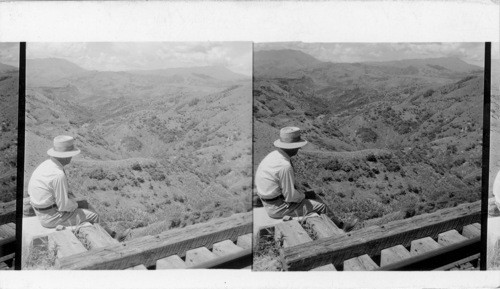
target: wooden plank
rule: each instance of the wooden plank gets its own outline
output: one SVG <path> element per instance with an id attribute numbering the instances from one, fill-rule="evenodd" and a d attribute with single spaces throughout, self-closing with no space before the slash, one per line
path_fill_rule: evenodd
<path id="1" fill-rule="evenodd" d="M 445 246 L 464 241 L 469 239 L 459 234 L 457 230 L 451 230 L 446 232 L 445 232 L 438 235 L 438 244 Z"/>
<path id="2" fill-rule="evenodd" d="M 201 223 L 177 229 L 167 231 L 155 236 L 146 236 L 117 244 L 95 249 L 91 251 L 56 260 L 60 269 L 93 269 L 97 270 L 116 269 L 123 269 L 142 264 L 148 267 L 154 265 L 157 260 L 173 255 L 185 256 L 187 250 L 201 247 L 212 248 L 213 244 L 225 240 L 229 240 L 236 241 L 239 236 L 252 232 L 252 212 L 234 214 L 232 217 L 218 219 L 205 223 Z"/>
<path id="3" fill-rule="evenodd" d="M 310 270 L 311 271 L 337 271 L 335 267 L 334 268 L 333 264 L 329 264 L 325 265 L 318 267 L 315 268 Z"/>
<path id="4" fill-rule="evenodd" d="M 253 235 L 251 232 L 250 234 L 246 234 L 238 237 L 236 245 L 244 249 L 251 248 L 252 248 L 252 239 Z"/>
<path id="5" fill-rule="evenodd" d="M 54 232 L 48 235 L 49 245 L 51 247 L 57 246 L 57 257 L 60 258 L 73 255 L 87 251 L 83 245 L 70 230 L 63 230 L 61 231 Z"/>
<path id="6" fill-rule="evenodd" d="M 205 262 L 217 259 L 218 257 L 217 255 L 211 252 L 206 248 L 204 247 L 194 249 L 186 251 L 186 260 L 185 262 L 188 267 L 196 265 Z"/>
<path id="7" fill-rule="evenodd" d="M 387 248 L 381 251 L 381 266 L 384 266 L 390 264 L 395 263 L 400 261 L 411 257 L 410 253 L 405 247 L 401 245 L 397 245 L 389 248 Z"/>
<path id="8" fill-rule="evenodd" d="M 189 265 L 186 269 L 202 269 L 217 268 L 232 269 L 239 268 L 240 264 L 244 264 L 244 265 L 248 264 L 252 262 L 252 248 L 241 250 L 235 253 L 231 253 L 230 255 L 226 255 L 222 257 L 218 257 L 205 261 L 203 261 L 194 265 Z M 235 263 L 239 266 L 234 267 Z"/>
<path id="9" fill-rule="evenodd" d="M 373 270 L 380 267 L 366 254 L 364 254 L 364 255 L 346 260 L 344 263 L 344 271 L 366 271 Z"/>
<path id="10" fill-rule="evenodd" d="M 8 238 L 11 237 L 15 237 L 15 228 L 13 228 L 8 224 L 2 224 L 4 225 L 0 225 L 0 239 Z"/>
<path id="11" fill-rule="evenodd" d="M 441 248 L 442 246 L 435 241 L 431 238 L 430 237 L 426 237 L 424 238 L 418 239 L 411 242 L 410 254 L 413 256 L 425 253 Z"/>
<path id="12" fill-rule="evenodd" d="M 307 270 L 333 262 L 334 266 L 342 265 L 343 261 L 351 258 L 365 254 L 373 256 L 379 254 L 382 249 L 398 245 L 409 247 L 412 241 L 419 238 L 428 237 L 437 238 L 438 234 L 453 229 L 459 229 L 464 226 L 470 224 L 480 221 L 481 215 L 481 205 L 479 201 L 473 203 L 463 204 L 456 207 L 443 209 L 429 214 L 425 214 L 402 220 L 394 221 L 381 226 L 375 226 L 354 231 L 339 237 L 329 237 L 292 247 L 283 248 L 281 254 L 282 261 L 287 270 Z"/>
<path id="13" fill-rule="evenodd" d="M 126 270 L 147 270 L 146 266 L 142 265 L 139 265 L 125 269 Z"/>
<path id="14" fill-rule="evenodd" d="M 291 220 L 291 221 L 280 223 L 275 226 L 275 238 L 283 238 L 283 247 L 289 247 L 312 241 L 308 234 L 296 220 Z"/>
<path id="15" fill-rule="evenodd" d="M 318 238 L 324 238 L 332 236 L 336 236 L 345 235 L 345 232 L 337 227 L 333 222 L 331 219 L 330 219 L 325 215 L 321 215 L 320 217 L 308 218 L 306 219 L 306 223 L 310 225 L 312 229 L 316 234 Z"/>
<path id="16" fill-rule="evenodd" d="M 94 224 L 91 226 L 86 226 L 79 228 L 77 234 L 86 240 L 86 242 L 90 249 L 93 249 L 103 247 L 110 245 L 119 244 L 119 242 L 111 237 L 99 224 Z"/>
<path id="17" fill-rule="evenodd" d="M 231 241 L 229 240 L 224 240 L 226 241 L 219 242 L 214 244 L 212 252 L 218 256 L 223 256 L 238 252 L 244 250 L 244 249 L 236 245 Z"/>
<path id="18" fill-rule="evenodd" d="M 289 221 L 275 225 L 275 233 L 277 238 L 283 237 L 283 247 L 288 247 L 293 246 L 312 241 L 311 237 L 308 234 L 296 220 Z M 312 269 L 318 271 L 336 271 L 335 267 L 331 264 L 327 264 L 322 266 L 318 266 Z"/>
<path id="19" fill-rule="evenodd" d="M 174 255 L 161 259 L 156 262 L 156 268 L 157 270 L 166 269 L 184 269 L 187 267 L 184 261 L 177 255 Z"/>
<path id="20" fill-rule="evenodd" d="M 463 227 L 462 234 L 463 236 L 470 239 L 476 237 L 481 236 L 481 232 L 480 229 L 476 228 L 478 227 L 473 225 L 468 225 Z"/>
<path id="21" fill-rule="evenodd" d="M 472 225 L 478 229 L 479 230 L 481 230 L 481 224 L 479 223 L 472 223 L 474 224 L 470 224 Z"/>
<path id="22" fill-rule="evenodd" d="M 12 268 L 8 267 L 8 266 L 5 262 L 0 262 L 0 270 L 9 270 Z"/>
<path id="23" fill-rule="evenodd" d="M 4 203 L 0 203 L 0 225 L 6 224 L 11 222 L 15 223 L 16 219 L 16 200 Z"/>

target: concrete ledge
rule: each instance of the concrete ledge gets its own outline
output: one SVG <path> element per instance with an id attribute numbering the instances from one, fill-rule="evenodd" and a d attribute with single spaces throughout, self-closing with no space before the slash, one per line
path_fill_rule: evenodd
<path id="1" fill-rule="evenodd" d="M 281 223 L 284 221 L 281 219 L 274 219 L 269 217 L 264 207 L 259 207 L 261 208 L 253 208 L 253 230 L 254 232 L 258 232 L 261 227 L 264 227 L 273 226 L 277 224 Z"/>
<path id="2" fill-rule="evenodd" d="M 22 223 L 22 259 L 24 260 L 29 255 L 31 246 L 33 242 L 44 237 L 54 232 L 56 232 L 56 228 L 46 228 L 41 225 L 39 220 L 37 216 L 32 217 L 28 217 L 24 216 Z M 63 226 L 64 230 L 69 230 L 74 231 L 79 227 L 86 226 L 90 226 L 90 223 L 85 223 L 77 226 L 72 226 L 64 227 Z"/>

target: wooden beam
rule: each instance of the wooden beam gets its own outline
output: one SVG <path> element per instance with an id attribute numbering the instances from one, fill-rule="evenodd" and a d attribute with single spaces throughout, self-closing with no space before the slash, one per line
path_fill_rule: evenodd
<path id="1" fill-rule="evenodd" d="M 15 223 L 16 219 L 16 200 L 4 203 L 0 203 L 0 225 L 1 225 L 13 222 Z"/>
<path id="2" fill-rule="evenodd" d="M 60 231 L 54 232 L 48 235 L 49 248 L 56 246 L 57 252 L 57 257 L 60 258 L 77 254 L 83 252 L 87 251 L 83 245 L 75 236 L 70 230 L 64 230 Z"/>
<path id="3" fill-rule="evenodd" d="M 283 238 L 283 247 L 289 247 L 305 243 L 312 241 L 311 237 L 308 234 L 299 223 L 295 220 L 291 220 L 286 222 L 280 223 L 275 226 L 275 237 L 278 239 Z"/>
<path id="4" fill-rule="evenodd" d="M 130 268 L 124 269 L 127 270 L 147 270 L 146 266 L 142 265 L 138 265 Z"/>
<path id="5" fill-rule="evenodd" d="M 218 256 L 210 251 L 206 248 L 205 247 L 202 247 L 194 249 L 186 251 L 186 261 L 185 261 L 187 266 L 194 266 L 205 262 L 214 260 L 218 258 Z"/>
<path id="6" fill-rule="evenodd" d="M 214 244 L 212 252 L 218 256 L 223 256 L 238 252 L 244 250 L 244 249 L 236 245 L 231 241 L 229 240 L 224 240 L 226 241 L 219 242 Z"/>
<path id="7" fill-rule="evenodd" d="M 424 238 L 418 239 L 411 242 L 410 254 L 413 256 L 433 251 L 441 248 L 442 246 L 435 241 L 431 238 L 430 237 L 426 237 Z"/>
<path id="8" fill-rule="evenodd" d="M 464 226 L 462 231 L 462 235 L 467 238 L 471 239 L 472 238 L 477 237 L 481 235 L 481 231 L 475 225 L 471 224 L 471 225 Z"/>
<path id="9" fill-rule="evenodd" d="M 142 264 L 148 267 L 154 265 L 157 260 L 174 255 L 185 256 L 186 251 L 201 247 L 212 248 L 213 244 L 225 240 L 229 240 L 236 241 L 238 237 L 252 232 L 252 212 L 236 214 L 227 218 L 218 219 L 205 223 L 197 224 L 183 228 L 166 231 L 156 236 L 146 236 L 121 243 L 117 245 L 112 245 L 96 249 L 91 251 L 60 259 L 57 262 L 60 269 L 93 269 L 97 270 L 114 269 L 123 269 Z"/>
<path id="10" fill-rule="evenodd" d="M 230 269 L 240 268 L 241 264 L 247 264 L 251 263 L 252 259 L 252 249 L 245 249 L 235 253 L 203 262 L 187 267 L 187 269 L 207 269 L 211 268 Z M 234 266 L 235 262 L 238 266 Z"/>
<path id="11" fill-rule="evenodd" d="M 236 245 L 244 249 L 252 248 L 252 240 L 253 234 L 251 233 L 249 234 L 243 235 L 238 237 Z"/>
<path id="12" fill-rule="evenodd" d="M 384 248 L 381 252 L 381 266 L 385 266 L 391 264 L 391 263 L 395 263 L 400 261 L 411 257 L 410 253 L 405 247 L 401 245 L 396 246 L 385 249 Z"/>
<path id="13" fill-rule="evenodd" d="M 443 246 L 445 246 L 464 241 L 468 239 L 460 234 L 459 234 L 457 230 L 451 230 L 446 232 L 445 232 L 438 235 L 438 243 Z"/>
<path id="14" fill-rule="evenodd" d="M 0 239 L 8 238 L 11 237 L 15 237 L 15 232 L 16 234 L 15 227 L 9 225 L 14 223 L 8 223 L 6 224 L 0 225 Z"/>
<path id="15" fill-rule="evenodd" d="M 283 247 L 287 247 L 299 245 L 305 243 L 311 242 L 312 240 L 308 234 L 296 220 L 285 222 L 275 225 L 275 234 L 276 238 L 283 237 Z M 314 269 L 317 271 L 336 271 L 334 266 L 331 264 L 326 264 L 321 266 L 316 266 Z"/>
<path id="16" fill-rule="evenodd" d="M 373 270 L 379 268 L 379 267 L 368 255 L 364 254 L 364 255 L 357 257 L 344 261 L 344 271 L 366 271 Z"/>
<path id="17" fill-rule="evenodd" d="M 92 249 L 103 247 L 110 245 L 115 245 L 120 243 L 111 237 L 100 225 L 96 223 L 91 226 L 85 226 L 78 229 L 78 234 L 86 239 L 88 246 Z"/>
<path id="18" fill-rule="evenodd" d="M 376 270 L 385 271 L 395 270 L 402 271 L 409 271 L 422 270 L 427 271 L 445 267 L 451 263 L 456 261 L 463 260 L 473 255 L 478 254 L 481 249 L 481 243 L 480 236 L 463 242 L 457 243 L 424 253 L 412 257 L 386 266 L 381 267 Z"/>
<path id="19" fill-rule="evenodd" d="M 312 271 L 337 271 L 335 267 L 334 268 L 333 264 L 329 264 L 322 266 L 309 270 Z"/>
<path id="20" fill-rule="evenodd" d="M 344 236 L 324 238 L 296 246 L 282 249 L 281 254 L 282 261 L 287 270 L 308 270 L 325 264 L 332 263 L 336 266 L 342 264 L 344 260 L 365 254 L 372 256 L 378 255 L 382 249 L 398 245 L 409 247 L 412 241 L 419 238 L 428 237 L 437 238 L 438 234 L 453 229 L 459 229 L 464 226 L 470 224 L 480 221 L 481 215 L 481 205 L 479 201 L 473 203 L 463 204 L 453 208 L 448 208 L 437 211 L 433 213 L 420 215 L 408 219 L 390 222 L 388 224 L 366 228 L 351 232 Z"/>
<path id="21" fill-rule="evenodd" d="M 312 229 L 317 235 L 318 239 L 327 237 L 345 235 L 345 232 L 337 227 L 333 222 L 331 219 L 329 219 L 326 215 L 322 215 L 319 217 L 307 218 L 306 223 L 310 225 Z"/>
<path id="22" fill-rule="evenodd" d="M 174 255 L 164 258 L 161 259 L 156 262 L 156 270 L 167 269 L 184 269 L 187 267 L 184 261 L 177 255 Z"/>

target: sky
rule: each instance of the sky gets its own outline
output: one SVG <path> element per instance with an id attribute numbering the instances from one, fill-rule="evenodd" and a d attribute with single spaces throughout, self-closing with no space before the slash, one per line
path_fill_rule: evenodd
<path id="1" fill-rule="evenodd" d="M 159 69 L 183 67 L 208 66 L 223 66 L 234 72 L 250 76 L 252 69 L 252 42 L 139 42 L 123 43 L 101 42 L 89 43 L 27 43 L 27 59 L 42 58 L 60 58 L 65 59 L 89 70 L 114 71 Z"/>
<path id="2" fill-rule="evenodd" d="M 12 66 L 19 67 L 19 56 L 20 44 L 17 42 L 5 42 L 1 43 L 0 41 L 0 63 L 7 64 Z"/>
<path id="3" fill-rule="evenodd" d="M 441 57 L 457 57 L 468 63 L 484 67 L 484 43 L 322 43 L 284 42 L 282 43 L 257 43 L 253 46 L 256 51 L 261 50 L 292 49 L 299 50 L 312 56 L 322 61 L 337 62 L 345 62 L 350 63 L 355 62 L 386 61 L 406 59 L 434 58 Z M 497 42 L 492 45 L 492 59 L 499 59 L 499 47 Z"/>

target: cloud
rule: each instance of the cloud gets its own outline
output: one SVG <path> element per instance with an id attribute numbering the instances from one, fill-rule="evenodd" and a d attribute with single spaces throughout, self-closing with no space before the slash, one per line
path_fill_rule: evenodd
<path id="1" fill-rule="evenodd" d="M 223 66 L 235 72 L 251 76 L 252 62 L 252 42 L 150 42 L 146 43 L 140 42 L 133 43 L 33 43 L 28 46 L 27 58 L 47 58 L 52 57 L 65 59 L 90 70 L 109 70 L 113 71 L 163 69 L 177 67 L 210 66 Z"/>
<path id="2" fill-rule="evenodd" d="M 457 57 L 468 63 L 483 66 L 484 64 L 484 43 L 314 43 L 291 42 L 287 43 L 259 43 L 254 46 L 257 50 L 282 49 L 294 49 L 302 51 L 313 56 L 322 61 L 337 62 L 361 62 L 386 61 L 408 59 L 448 57 Z"/>

